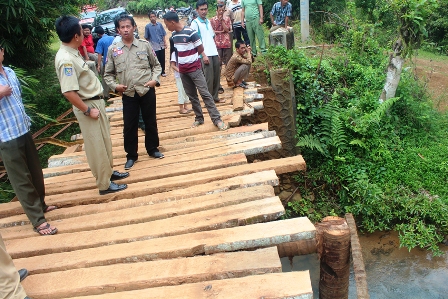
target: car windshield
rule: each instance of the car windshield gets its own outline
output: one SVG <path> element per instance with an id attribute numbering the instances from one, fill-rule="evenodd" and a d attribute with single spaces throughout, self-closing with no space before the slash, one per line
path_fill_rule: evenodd
<path id="1" fill-rule="evenodd" d="M 89 12 L 81 13 L 81 19 L 94 18 L 96 16 L 96 12 L 95 11 L 91 11 Z"/>
<path id="2" fill-rule="evenodd" d="M 99 14 L 95 20 L 96 25 L 100 25 L 113 22 L 115 18 L 115 17 L 124 12 L 123 10 L 115 10 L 117 11 L 106 12 Z"/>

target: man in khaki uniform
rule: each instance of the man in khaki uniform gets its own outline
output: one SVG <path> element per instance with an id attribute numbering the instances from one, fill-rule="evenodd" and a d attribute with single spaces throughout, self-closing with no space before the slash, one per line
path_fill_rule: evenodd
<path id="1" fill-rule="evenodd" d="M 123 105 L 124 139 L 124 148 L 127 154 L 127 161 L 125 165 L 125 169 L 131 169 L 138 157 L 138 127 L 139 111 L 141 110 L 143 120 L 145 124 L 145 145 L 146 151 L 150 157 L 162 159 L 164 155 L 158 151 L 159 141 L 156 117 L 156 100 L 155 87 L 160 85 L 159 80 L 162 70 L 161 66 L 153 50 L 148 41 L 135 39 L 133 33 L 136 26 L 134 19 L 128 15 L 120 15 L 115 21 L 115 26 L 123 40 L 112 44 L 109 48 L 107 56 L 107 62 L 105 67 L 104 78 L 106 82 L 112 90 L 123 93 L 122 100 Z"/>
<path id="2" fill-rule="evenodd" d="M 16 269 L 10 256 L 6 251 L 5 245 L 0 234 L 0 298 L 17 299 L 29 299 L 20 283 L 22 277 Z M 25 271 L 27 275 L 27 270 L 22 269 L 21 271 Z"/>
<path id="3" fill-rule="evenodd" d="M 89 68 L 78 51 L 78 47 L 82 44 L 83 35 L 79 21 L 76 17 L 70 16 L 62 16 L 56 20 L 56 30 L 62 44 L 55 57 L 55 67 L 63 95 L 73 104 L 73 111 L 78 121 L 83 136 L 87 160 L 93 175 L 96 179 L 96 183 L 99 190 L 100 195 L 116 192 L 127 188 L 126 184 L 117 184 L 112 181 L 128 177 L 129 173 L 121 173 L 117 171 L 113 171 L 113 161 L 109 122 L 105 109 L 105 105 L 102 95 L 103 89 L 99 80 Z"/>

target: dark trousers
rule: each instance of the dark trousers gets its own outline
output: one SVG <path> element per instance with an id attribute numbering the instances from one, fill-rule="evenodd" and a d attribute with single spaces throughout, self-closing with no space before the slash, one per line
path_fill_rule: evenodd
<path id="1" fill-rule="evenodd" d="M 139 113 L 141 109 L 142 116 L 145 126 L 145 147 L 148 154 L 151 154 L 158 150 L 159 141 L 156 117 L 156 97 L 154 88 L 151 88 L 145 95 L 140 96 L 136 92 L 133 98 L 123 94 L 123 117 L 124 127 L 123 131 L 124 137 L 124 148 L 127 154 L 127 159 L 137 160 L 138 156 L 138 127 Z"/>
<path id="2" fill-rule="evenodd" d="M 245 28 L 241 27 L 235 27 L 233 28 L 234 32 L 234 37 L 235 37 L 237 41 L 243 41 L 243 38 L 246 45 L 250 45 L 250 41 L 248 35 L 248 34 Z"/>
<path id="3" fill-rule="evenodd" d="M 0 142 L 0 157 L 3 161 L 5 167 L 10 181 L 14 191 L 26 214 L 32 225 L 36 227 L 45 222 L 44 211 L 47 207 L 45 203 L 45 188 L 42 170 L 36 148 L 34 142 L 30 133 L 27 133 L 17 138 L 6 142 Z"/>
<path id="4" fill-rule="evenodd" d="M 165 74 L 165 50 L 167 49 L 162 49 L 158 51 L 155 51 L 156 55 L 157 58 L 161 66 L 162 70 L 162 74 Z"/>

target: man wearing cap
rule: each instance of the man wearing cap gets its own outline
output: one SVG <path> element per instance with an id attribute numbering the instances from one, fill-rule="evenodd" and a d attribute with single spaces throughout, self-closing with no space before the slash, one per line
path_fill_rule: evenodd
<path id="1" fill-rule="evenodd" d="M 100 195 L 121 191 L 127 188 L 127 184 L 117 184 L 112 181 L 128 177 L 129 173 L 122 173 L 113 170 L 113 166 L 112 145 L 110 137 L 110 133 L 109 120 L 106 114 L 104 101 L 102 98 L 103 89 L 99 80 L 89 68 L 79 53 L 78 48 L 82 43 L 83 37 L 83 33 L 79 24 L 79 19 L 72 16 L 61 16 L 56 21 L 56 31 L 62 43 L 55 57 L 55 68 L 61 87 L 62 93 L 73 106 L 73 111 L 78 121 L 83 137 L 86 157 L 92 173 L 95 178 Z"/>

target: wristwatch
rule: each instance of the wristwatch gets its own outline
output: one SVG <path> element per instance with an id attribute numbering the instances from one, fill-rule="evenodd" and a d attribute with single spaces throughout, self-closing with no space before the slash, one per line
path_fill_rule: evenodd
<path id="1" fill-rule="evenodd" d="M 89 106 L 88 109 L 84 112 L 82 113 L 86 116 L 90 116 L 90 110 L 91 110 Z"/>

